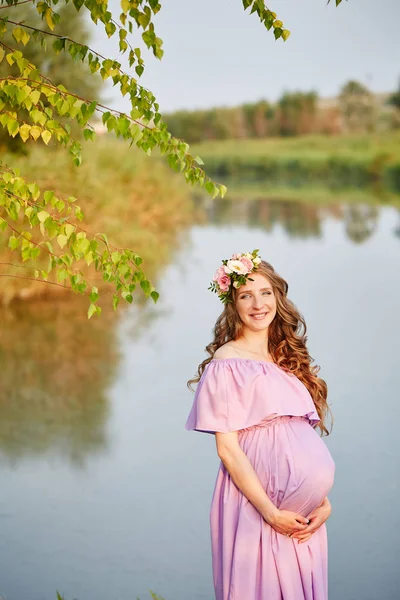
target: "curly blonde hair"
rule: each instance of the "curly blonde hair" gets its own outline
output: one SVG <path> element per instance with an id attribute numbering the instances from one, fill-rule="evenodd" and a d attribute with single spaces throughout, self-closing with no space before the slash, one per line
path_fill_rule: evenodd
<path id="1" fill-rule="evenodd" d="M 318 425 L 323 435 L 330 435 L 325 423 L 328 412 L 330 413 L 332 426 L 333 424 L 333 416 L 327 401 L 327 383 L 317 375 L 321 367 L 312 364 L 313 360 L 309 353 L 306 345 L 307 339 L 307 327 L 304 319 L 294 304 L 287 298 L 288 284 L 274 269 L 271 264 L 262 260 L 256 272 L 266 277 L 271 284 L 276 298 L 276 314 L 268 329 L 268 338 L 269 352 L 278 366 L 286 371 L 294 374 L 307 388 L 312 398 L 320 420 Z M 236 308 L 236 299 L 238 291 L 232 287 L 232 301 L 226 304 L 214 327 L 214 340 L 205 348 L 209 356 L 198 367 L 197 376 L 186 383 L 191 390 L 191 385 L 199 381 L 207 364 L 212 360 L 217 349 L 230 341 L 234 341 L 240 337 L 243 326 Z"/>

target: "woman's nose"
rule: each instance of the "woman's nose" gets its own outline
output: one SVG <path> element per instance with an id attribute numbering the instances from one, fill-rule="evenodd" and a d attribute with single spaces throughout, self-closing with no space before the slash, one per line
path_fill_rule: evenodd
<path id="1" fill-rule="evenodd" d="M 261 308 L 263 304 L 263 300 L 262 300 L 261 296 L 254 296 L 253 299 L 253 308 Z"/>

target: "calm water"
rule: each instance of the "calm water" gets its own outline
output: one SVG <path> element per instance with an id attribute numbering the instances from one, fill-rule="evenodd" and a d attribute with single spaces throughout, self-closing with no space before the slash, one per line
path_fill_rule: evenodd
<path id="1" fill-rule="evenodd" d="M 158 305 L 139 310 L 133 307 L 119 316 L 87 322 L 83 308 L 71 300 L 55 306 L 18 307 L 1 311 L 0 452 L 0 596 L 9 600 L 54 600 L 57 588 L 69 600 L 130 600 L 150 598 L 149 588 L 169 600 L 213 600 L 208 515 L 218 462 L 213 437 L 183 429 L 193 399 L 185 384 L 203 357 L 203 349 L 211 338 L 211 328 L 221 309 L 218 299 L 207 291 L 208 283 L 220 260 L 233 252 L 257 249 L 289 281 L 289 294 L 307 319 L 309 348 L 329 386 L 329 401 L 336 420 L 331 437 L 325 439 L 336 463 L 336 480 L 330 496 L 333 511 L 328 523 L 330 600 L 394 600 L 400 597 L 400 577 L 398 437 L 400 372 L 398 359 L 400 332 L 400 211 L 390 207 L 340 205 L 321 209 L 292 202 L 260 201 L 205 205 L 203 222 L 190 230 L 172 264 L 162 272 L 158 287 L 162 295 Z"/>

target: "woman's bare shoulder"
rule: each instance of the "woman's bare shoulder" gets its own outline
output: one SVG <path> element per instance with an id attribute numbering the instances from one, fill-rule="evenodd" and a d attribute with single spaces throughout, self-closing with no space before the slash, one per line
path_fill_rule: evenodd
<path id="1" fill-rule="evenodd" d="M 217 349 L 213 356 L 213 358 L 217 359 L 232 358 L 238 357 L 241 355 L 240 354 L 233 343 L 231 342 L 227 342 L 227 343 L 223 345 Z"/>

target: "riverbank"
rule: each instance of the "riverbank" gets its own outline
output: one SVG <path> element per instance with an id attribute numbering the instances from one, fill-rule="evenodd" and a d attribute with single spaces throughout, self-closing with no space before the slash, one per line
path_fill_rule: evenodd
<path id="1" fill-rule="evenodd" d="M 192 151 L 204 160 L 206 172 L 219 180 L 240 177 L 242 183 L 258 181 L 278 186 L 283 181 L 286 185 L 299 186 L 317 185 L 338 190 L 345 188 L 365 188 L 378 185 L 393 193 L 400 193 L 400 131 L 395 131 L 376 134 L 332 136 L 307 136 L 288 138 L 276 138 L 244 140 L 231 140 L 204 142 L 193 146 Z"/>
<path id="2" fill-rule="evenodd" d="M 223 183 L 229 188 L 223 201 L 217 198 L 217 202 L 222 203 L 226 200 L 269 200 L 287 202 L 291 201 L 317 207 L 342 204 L 351 205 L 360 204 L 390 206 L 400 208 L 400 193 L 391 192 L 379 184 L 363 188 L 350 187 L 334 188 L 312 183 L 301 185 L 288 185 L 285 181 L 281 184 L 271 183 L 267 180 L 246 181 L 239 177 L 225 178 Z"/>

